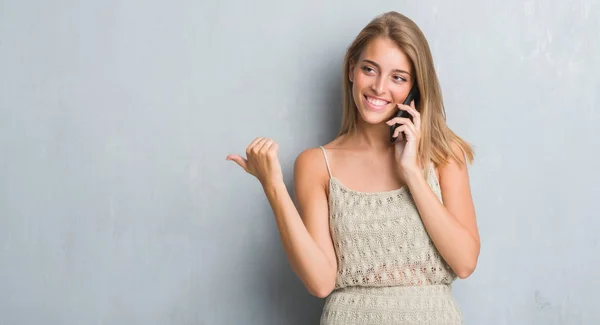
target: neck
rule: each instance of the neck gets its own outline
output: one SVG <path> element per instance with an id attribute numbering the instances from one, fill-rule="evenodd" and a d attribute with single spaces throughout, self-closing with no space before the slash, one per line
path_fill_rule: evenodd
<path id="1" fill-rule="evenodd" d="M 389 140 L 390 133 L 390 128 L 387 124 L 383 123 L 375 125 L 369 124 L 359 119 L 356 125 L 356 132 L 354 137 L 360 147 L 367 147 L 371 149 L 380 150 L 387 150 L 393 147 Z"/>

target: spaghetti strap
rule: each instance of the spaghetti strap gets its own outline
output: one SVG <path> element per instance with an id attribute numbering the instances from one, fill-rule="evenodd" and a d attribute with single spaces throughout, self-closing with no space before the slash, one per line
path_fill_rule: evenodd
<path id="1" fill-rule="evenodd" d="M 328 172 L 330 177 L 332 177 L 332 175 L 328 159 L 326 151 L 324 147 L 322 146 L 319 147 L 322 149 L 325 160 L 327 166 Z"/>

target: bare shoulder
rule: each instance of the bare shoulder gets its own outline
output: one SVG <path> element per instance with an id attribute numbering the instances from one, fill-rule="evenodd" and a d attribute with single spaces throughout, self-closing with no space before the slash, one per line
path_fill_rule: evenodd
<path id="1" fill-rule="evenodd" d="M 326 157 L 331 158 L 330 156 L 334 154 L 338 146 L 339 138 L 338 138 L 328 143 L 323 145 L 323 149 L 316 147 L 306 149 L 301 152 L 297 157 L 294 164 L 294 172 L 295 178 L 301 178 L 305 176 L 310 177 L 313 179 L 318 179 L 324 186 L 329 178 L 329 173 L 327 168 Z"/>
<path id="2" fill-rule="evenodd" d="M 458 159 L 451 157 L 448 158 L 448 162 L 438 167 L 440 174 L 446 173 L 452 171 L 457 171 L 462 170 L 460 171 L 466 172 L 468 168 L 468 163 L 466 159 L 465 154 L 460 146 L 456 142 L 452 142 L 450 145 L 451 150 Z"/>
<path id="3" fill-rule="evenodd" d="M 323 153 L 321 148 L 319 147 L 312 147 L 314 148 L 309 148 L 302 151 L 297 157 L 295 161 L 295 165 L 301 167 L 309 167 L 313 165 L 317 159 L 318 158 L 323 158 Z"/>
<path id="4" fill-rule="evenodd" d="M 294 164 L 294 174 L 307 175 L 305 174 L 317 175 L 324 174 L 323 172 L 327 173 L 327 169 L 325 161 L 324 154 L 321 148 L 317 147 L 313 148 L 309 148 L 302 151 L 297 157 Z"/>
<path id="5" fill-rule="evenodd" d="M 297 197 L 301 199 L 303 192 L 308 191 L 308 192 L 317 190 L 325 195 L 328 188 L 329 175 L 323 151 L 320 147 L 304 149 L 296 158 L 294 164 L 294 177 L 293 181 Z"/>

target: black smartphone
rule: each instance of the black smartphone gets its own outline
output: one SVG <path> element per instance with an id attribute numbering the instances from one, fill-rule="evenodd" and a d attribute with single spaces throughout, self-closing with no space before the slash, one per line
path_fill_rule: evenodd
<path id="1" fill-rule="evenodd" d="M 403 103 L 405 105 L 410 105 L 411 101 L 415 100 L 415 107 L 419 98 L 419 92 L 418 87 L 416 81 L 415 83 L 409 92 Z M 391 143 L 394 143 L 396 139 L 394 136 L 394 133 L 396 129 L 401 124 L 395 124 L 390 127 L 390 139 Z M 407 117 L 411 119 L 412 121 L 412 115 L 406 111 L 402 110 L 398 110 L 397 114 L 394 116 L 399 117 Z"/>

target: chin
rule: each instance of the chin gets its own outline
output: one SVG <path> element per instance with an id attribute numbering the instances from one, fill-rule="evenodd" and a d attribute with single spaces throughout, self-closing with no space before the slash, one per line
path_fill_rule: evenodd
<path id="1" fill-rule="evenodd" d="M 362 111 L 360 115 L 365 123 L 372 125 L 376 125 L 387 122 L 390 119 L 388 119 L 384 116 L 380 114 L 373 114 L 372 112 L 368 112 Z"/>

